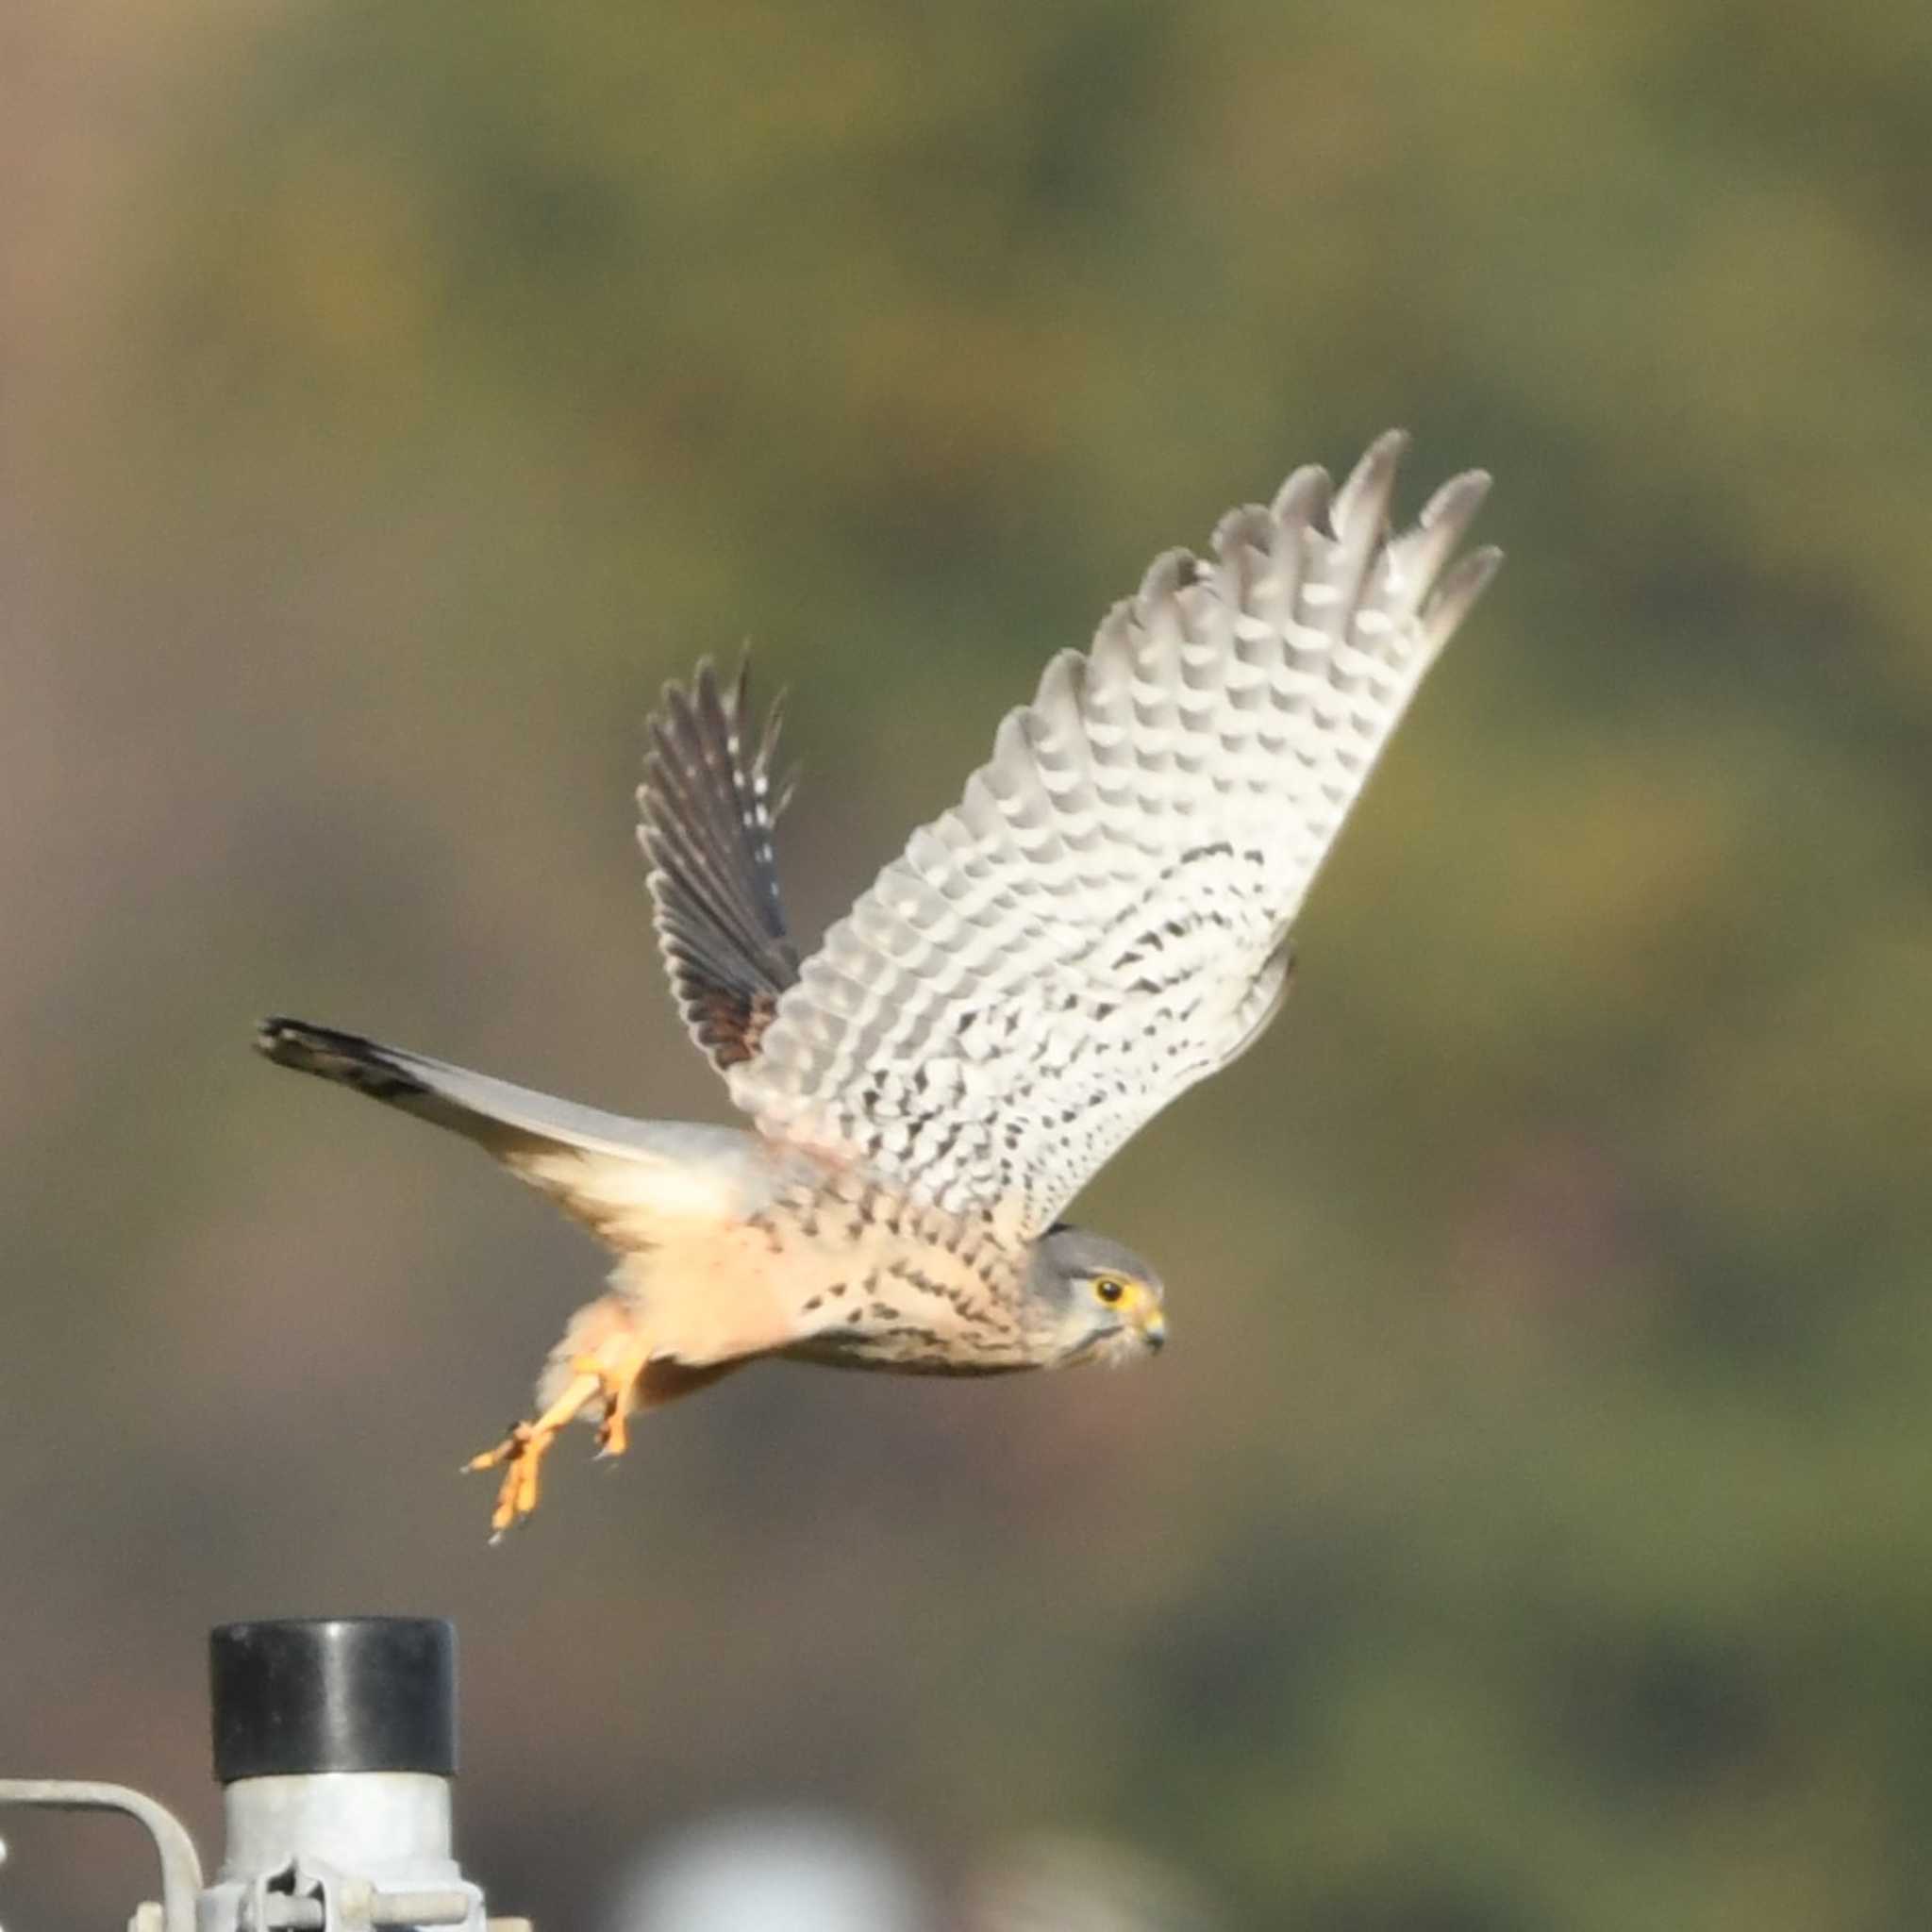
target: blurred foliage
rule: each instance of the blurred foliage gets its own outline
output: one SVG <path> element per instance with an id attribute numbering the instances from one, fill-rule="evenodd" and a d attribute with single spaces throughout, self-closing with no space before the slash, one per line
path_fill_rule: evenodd
<path id="1" fill-rule="evenodd" d="M 862 1810 L 944 1859 L 1035 1828 L 1109 1833 L 1191 1872 L 1249 1924 L 1384 1932 L 1920 1926 L 1932 1909 L 1928 1261 L 1932 409 L 1932 14 L 1922 4 L 1314 5 L 615 8 L 580 1 L 142 9 L 25 0 L 11 29 L 9 432 L 0 1039 L 9 1276 L 0 1468 L 0 1762 L 200 1790 L 200 1631 L 226 1616 L 375 1607 L 450 1610 L 466 1641 L 468 1855 L 502 1906 L 583 1925 L 640 1836 L 720 1805 L 797 1797 Z M 953 1389 L 762 1371 L 656 1421 L 614 1481 L 565 1467 L 533 1532 L 492 1554 L 455 1462 L 491 1436 L 599 1261 L 546 1208 L 411 1125 L 270 1074 L 244 1049 L 257 1012 L 309 1012 L 611 1106 L 723 1117 L 658 990 L 625 822 L 641 714 L 660 679 L 752 637 L 808 769 L 784 851 L 801 926 L 833 913 L 977 758 L 999 711 L 1163 548 L 1311 456 L 1340 466 L 1391 421 L 1419 432 L 1410 494 L 1472 461 L 1499 476 L 1484 526 L 1513 560 L 1429 690 L 1316 897 L 1285 1024 L 1119 1158 L 1082 1213 L 1162 1259 L 1180 1342 L 1152 1373 Z M 25 1833 L 7 1892 L 37 1925 L 99 1924 L 124 1896 L 120 1867 L 38 1897 Z"/>

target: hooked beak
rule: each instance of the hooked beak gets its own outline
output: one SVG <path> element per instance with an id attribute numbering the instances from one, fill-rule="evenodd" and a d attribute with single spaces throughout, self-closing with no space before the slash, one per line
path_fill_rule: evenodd
<path id="1" fill-rule="evenodd" d="M 1138 1324 L 1141 1338 L 1150 1352 L 1158 1352 L 1164 1346 L 1167 1337 L 1167 1326 L 1164 1315 L 1159 1308 L 1150 1307 L 1141 1319 Z"/>

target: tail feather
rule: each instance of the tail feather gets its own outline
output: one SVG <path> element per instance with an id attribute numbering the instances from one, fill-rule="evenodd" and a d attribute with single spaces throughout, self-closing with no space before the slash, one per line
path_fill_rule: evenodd
<path id="1" fill-rule="evenodd" d="M 340 1084 L 470 1139 L 584 1223 L 622 1254 L 649 1248 L 673 1226 L 714 1224 L 741 1216 L 768 1196 L 772 1180 L 768 1151 L 754 1136 L 736 1128 L 638 1120 L 588 1108 L 351 1034 L 276 1017 L 260 1024 L 256 1047 L 274 1062 Z"/>
<path id="2" fill-rule="evenodd" d="M 257 1049 L 273 1062 L 340 1084 L 476 1141 L 501 1159 L 556 1145 L 625 1157 L 659 1152 L 664 1127 L 575 1104 L 353 1034 L 286 1018 L 270 1018 L 259 1024 Z"/>

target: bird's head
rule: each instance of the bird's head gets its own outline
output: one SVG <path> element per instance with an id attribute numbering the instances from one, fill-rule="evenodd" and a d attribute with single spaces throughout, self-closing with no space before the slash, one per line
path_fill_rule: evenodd
<path id="1" fill-rule="evenodd" d="M 1120 1362 L 1160 1349 L 1166 1338 L 1163 1284 L 1152 1266 L 1121 1243 L 1061 1223 L 1040 1239 L 1033 1250 L 1027 1289 L 1035 1318 L 1047 1338 L 1055 1366 L 1091 1360 Z"/>

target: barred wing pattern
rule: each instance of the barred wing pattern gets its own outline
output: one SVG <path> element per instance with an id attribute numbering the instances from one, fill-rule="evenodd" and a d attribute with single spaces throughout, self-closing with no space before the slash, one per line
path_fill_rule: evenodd
<path id="1" fill-rule="evenodd" d="M 774 787 L 771 777 L 781 708 L 774 704 L 760 731 L 755 731 L 746 662 L 725 691 L 708 658 L 700 664 L 689 691 L 673 682 L 649 724 L 651 745 L 639 792 L 639 841 L 647 859 L 658 939 L 676 1001 L 694 1041 L 722 1072 L 753 1057 L 781 994 L 798 977 L 798 959 L 784 919 L 773 846 L 774 827 L 790 796 L 790 782 Z"/>
<path id="2" fill-rule="evenodd" d="M 756 1057 L 726 1073 L 733 1097 L 767 1135 L 857 1158 L 915 1196 L 957 1212 L 990 1216 L 1015 1241 L 1037 1237 L 1113 1151 L 1180 1092 L 1235 1058 L 1267 1024 L 1286 990 L 1291 925 L 1326 852 L 1425 671 L 1493 573 L 1500 553 L 1479 550 L 1443 573 L 1488 488 L 1473 472 L 1441 488 L 1411 531 L 1388 538 L 1387 508 L 1405 438 L 1391 433 L 1372 448 L 1338 493 L 1314 467 L 1291 475 L 1270 508 L 1249 506 L 1222 519 L 1207 563 L 1177 550 L 1156 560 L 1135 598 L 1114 607 L 1088 653 L 1065 651 L 1049 665 L 1033 704 L 1010 712 L 959 805 L 916 834 L 782 993 Z"/>

